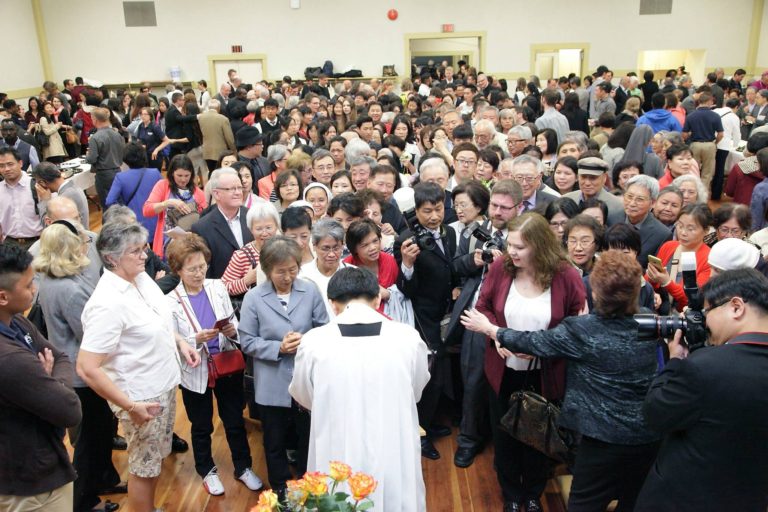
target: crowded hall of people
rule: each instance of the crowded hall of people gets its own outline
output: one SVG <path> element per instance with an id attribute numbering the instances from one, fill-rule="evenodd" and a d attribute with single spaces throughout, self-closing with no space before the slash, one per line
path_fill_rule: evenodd
<path id="1" fill-rule="evenodd" d="M 254 5 L 238 0 L 225 10 L 199 2 L 113 2 L 9 0 L 9 60 L 0 87 L 0 512 L 380 511 L 385 512 L 766 512 L 768 505 L 768 35 L 768 9 L 761 0 L 724 4 L 688 0 L 575 3 L 557 0 L 545 8 L 492 0 L 486 6 L 399 2 L 363 7 L 349 0 Z M 232 25 L 235 12 L 251 13 L 257 24 Z M 529 17 L 512 31 L 502 12 Z M 302 40 L 287 44 L 276 29 L 283 26 Z"/>

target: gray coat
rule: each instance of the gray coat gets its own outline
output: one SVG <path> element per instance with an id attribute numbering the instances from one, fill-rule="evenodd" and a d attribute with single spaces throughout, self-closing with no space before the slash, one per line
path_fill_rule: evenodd
<path id="1" fill-rule="evenodd" d="M 59 349 L 66 353 L 74 368 L 82 339 L 83 335 L 83 328 L 81 320 L 81 315 L 86 304 L 94 290 L 95 284 L 91 282 L 81 274 L 60 278 L 53 278 L 41 273 L 38 295 L 48 330 L 48 340 Z M 73 387 L 88 387 L 75 373 Z"/>
<path id="2" fill-rule="evenodd" d="M 253 366 L 255 402 L 261 405 L 285 407 L 291 407 L 291 397 L 287 389 L 293 376 L 295 354 L 280 354 L 279 348 L 285 334 L 291 330 L 303 334 L 314 328 L 328 323 L 329 319 L 321 294 L 313 283 L 297 278 L 292 285 L 287 312 L 280 303 L 272 283 L 268 281 L 248 291 L 243 302 L 239 327 L 239 336 L 243 352 L 253 358 Z"/>

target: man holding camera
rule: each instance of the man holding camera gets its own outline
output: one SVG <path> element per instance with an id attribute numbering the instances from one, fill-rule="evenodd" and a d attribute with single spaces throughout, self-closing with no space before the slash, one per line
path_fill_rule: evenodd
<path id="1" fill-rule="evenodd" d="M 710 345 L 689 355 L 679 330 L 669 345 L 670 361 L 651 386 L 645 401 L 644 414 L 648 427 L 666 434 L 665 441 L 648 475 L 635 507 L 635 512 L 698 512 L 706 510 L 737 510 L 741 512 L 765 512 L 768 501 L 768 381 L 765 377 L 768 373 L 768 279 L 753 268 L 725 271 L 712 279 L 702 288 Z"/>
<path id="2" fill-rule="evenodd" d="M 431 459 L 437 459 L 441 456 L 432 443 L 432 438 L 450 435 L 450 428 L 433 424 L 441 396 L 444 390 L 451 394 L 450 368 L 441 336 L 441 321 L 448 312 L 452 301 L 452 291 L 458 283 L 452 271 L 452 262 L 456 252 L 456 232 L 450 227 L 443 224 L 445 211 L 444 203 L 445 195 L 441 187 L 433 183 L 420 183 L 414 187 L 415 219 L 409 222 L 409 228 L 395 241 L 394 252 L 400 268 L 397 285 L 404 295 L 412 301 L 416 322 L 416 327 L 434 354 L 431 369 L 431 378 L 424 390 L 418 408 L 420 425 L 427 431 L 427 436 L 422 439 L 422 455 Z"/>
<path id="3" fill-rule="evenodd" d="M 482 439 L 479 429 L 483 412 L 487 409 L 484 369 L 484 359 L 486 347 L 486 336 L 464 329 L 460 321 L 461 312 L 474 307 L 489 264 L 497 258 L 501 257 L 506 247 L 507 223 L 518 214 L 518 205 L 522 202 L 523 192 L 520 184 L 512 180 L 501 180 L 495 184 L 491 192 L 488 208 L 488 219 L 475 229 L 469 226 L 459 239 L 457 254 L 452 266 L 457 277 L 465 279 L 453 309 L 447 337 L 448 341 L 461 343 L 460 365 L 464 390 L 462 402 L 462 415 L 454 462 L 456 466 L 464 468 L 470 466 L 482 448 Z"/>

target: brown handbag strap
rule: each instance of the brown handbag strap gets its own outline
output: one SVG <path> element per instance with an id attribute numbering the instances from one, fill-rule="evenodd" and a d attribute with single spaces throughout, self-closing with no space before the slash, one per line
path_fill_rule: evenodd
<path id="1" fill-rule="evenodd" d="M 177 296 L 188 319 L 190 323 L 190 324 L 195 332 L 196 334 L 199 330 L 195 327 L 195 323 L 192 318 L 185 303 L 184 302 L 177 289 L 174 289 L 174 291 Z"/>

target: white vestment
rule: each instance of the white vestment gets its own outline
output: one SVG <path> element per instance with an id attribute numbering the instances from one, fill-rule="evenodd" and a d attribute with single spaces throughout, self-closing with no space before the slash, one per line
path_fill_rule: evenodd
<path id="1" fill-rule="evenodd" d="M 429 378 L 426 346 L 414 328 L 387 319 L 362 303 L 350 303 L 346 310 L 328 324 L 311 330 L 303 336 L 295 361 L 294 374 L 288 391 L 300 405 L 312 411 L 311 430 L 307 471 L 329 472 L 329 461 L 341 461 L 350 465 L 353 470 L 367 473 L 377 480 L 378 486 L 372 497 L 375 511 L 390 512 L 412 511 L 421 512 L 426 510 L 425 489 L 421 466 L 421 449 L 416 405 Z M 347 337 L 341 335 L 338 324 L 372 324 L 382 322 L 380 335 Z"/>

